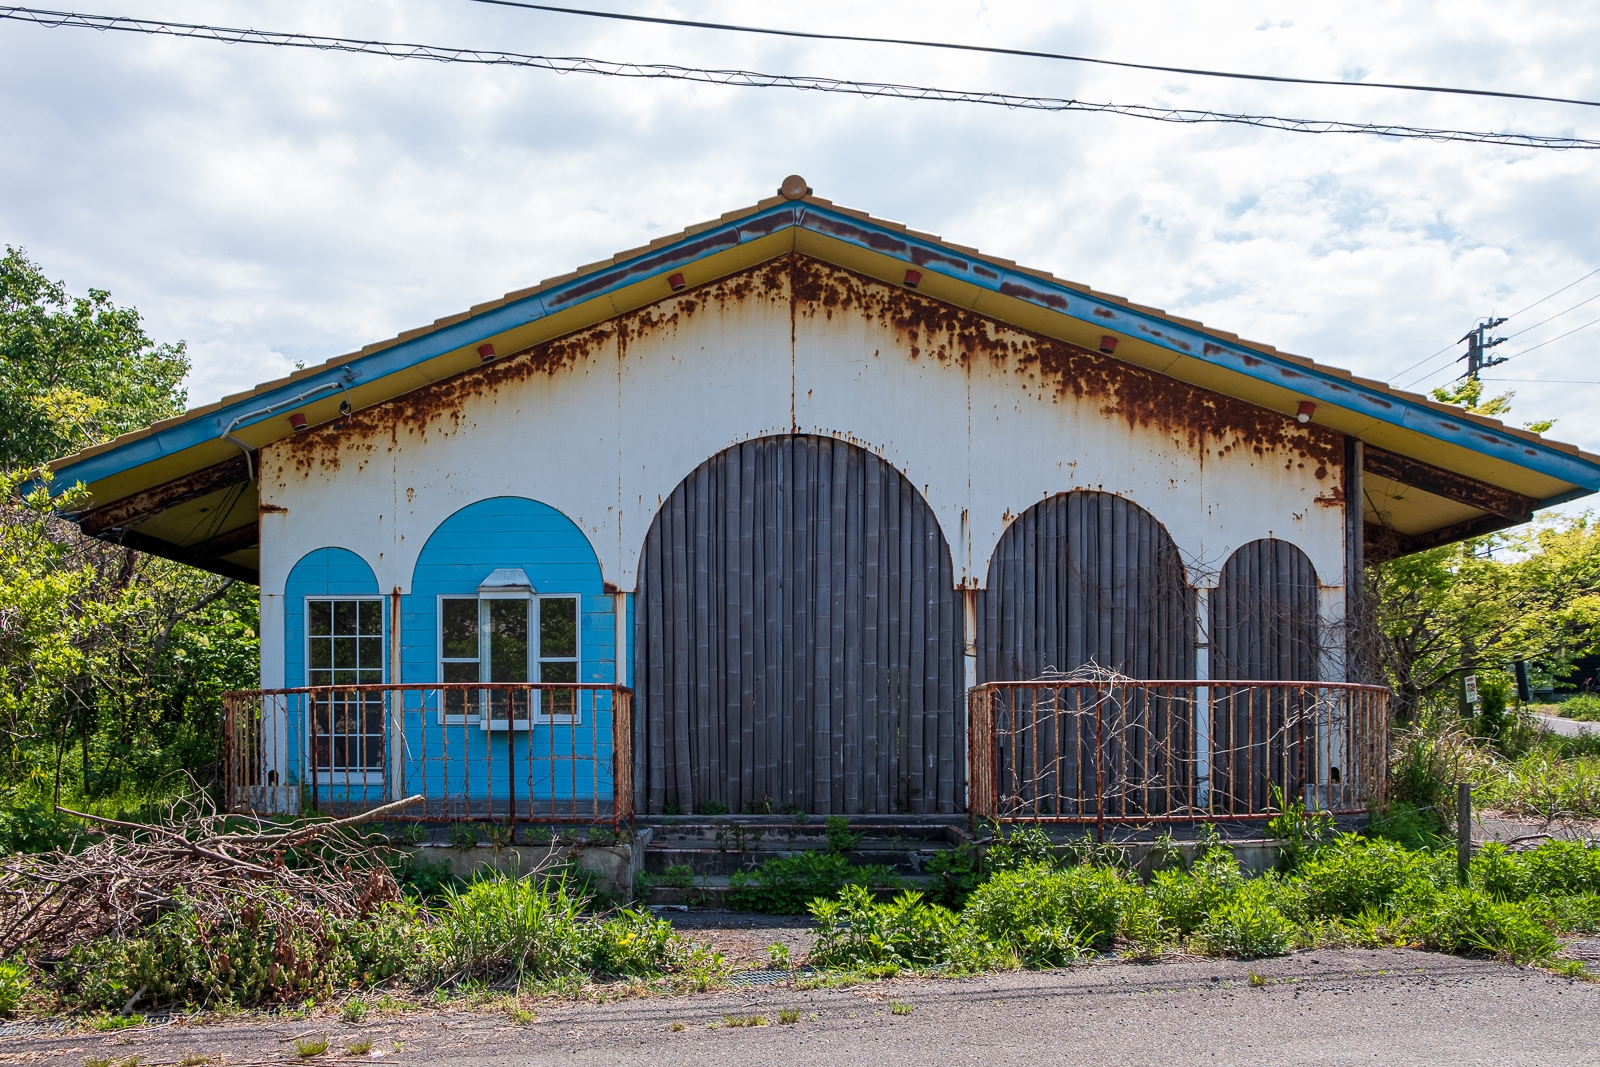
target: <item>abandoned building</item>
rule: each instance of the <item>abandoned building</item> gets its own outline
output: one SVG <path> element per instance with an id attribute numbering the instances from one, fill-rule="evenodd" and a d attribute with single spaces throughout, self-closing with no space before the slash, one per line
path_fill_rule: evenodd
<path id="1" fill-rule="evenodd" d="M 1141 820 L 1250 817 L 1268 810 L 1275 789 L 1334 811 L 1358 810 L 1382 790 L 1387 705 L 1354 656 L 1364 559 L 1443 544 L 1528 520 L 1535 509 L 1600 489 L 1600 456 L 831 204 L 794 177 L 760 203 L 58 461 L 57 485 L 85 484 L 92 501 L 73 517 L 88 534 L 260 585 L 262 690 L 228 696 L 229 802 L 256 811 L 338 810 L 422 794 L 415 817 L 598 820 L 714 812 Z"/>

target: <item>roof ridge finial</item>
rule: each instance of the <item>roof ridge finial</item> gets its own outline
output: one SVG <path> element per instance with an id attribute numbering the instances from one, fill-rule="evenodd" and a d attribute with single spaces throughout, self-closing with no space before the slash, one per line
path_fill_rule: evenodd
<path id="1" fill-rule="evenodd" d="M 777 191 L 782 196 L 791 200 L 797 200 L 814 193 L 803 177 L 797 174 L 791 174 L 783 180 Z"/>

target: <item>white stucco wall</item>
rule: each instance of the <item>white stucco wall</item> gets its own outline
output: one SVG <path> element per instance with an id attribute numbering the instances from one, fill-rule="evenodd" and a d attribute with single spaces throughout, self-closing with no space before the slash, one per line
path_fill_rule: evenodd
<path id="1" fill-rule="evenodd" d="M 413 566 L 430 533 L 451 513 L 477 500 L 502 494 L 537 498 L 564 512 L 589 536 L 608 582 L 633 590 L 640 550 L 659 503 L 702 461 L 735 443 L 780 432 L 818 433 L 850 440 L 883 456 L 919 486 L 944 528 L 961 582 L 983 586 L 990 554 L 1009 520 L 1048 495 L 1087 487 L 1124 495 L 1165 524 L 1199 585 L 1208 585 L 1233 549 L 1264 536 L 1288 540 L 1307 552 L 1322 583 L 1329 616 L 1342 604 L 1344 529 L 1336 437 L 1094 355 L 1065 350 L 909 293 L 804 260 L 785 259 L 519 356 L 269 447 L 262 455 L 261 585 L 265 606 L 282 594 L 288 571 L 309 550 L 338 545 L 367 559 L 383 592 L 409 592 Z M 263 674 L 274 658 L 269 608 L 263 619 Z"/>

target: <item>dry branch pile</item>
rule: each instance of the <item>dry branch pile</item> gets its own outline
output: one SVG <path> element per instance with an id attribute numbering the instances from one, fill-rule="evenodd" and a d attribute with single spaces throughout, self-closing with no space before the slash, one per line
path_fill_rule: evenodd
<path id="1" fill-rule="evenodd" d="M 422 798 L 413 797 L 346 819 L 283 825 L 219 814 L 201 794 L 176 801 L 157 826 L 129 823 L 58 809 L 85 819 L 95 840 L 82 850 L 0 858 L 0 960 L 20 950 L 39 960 L 61 959 L 74 946 L 102 938 L 136 933 L 181 904 L 194 908 L 199 918 L 222 921 L 249 909 L 275 927 L 294 928 L 324 915 L 345 919 L 363 915 L 400 896 L 384 850 L 352 831 L 357 824 L 392 815 Z"/>

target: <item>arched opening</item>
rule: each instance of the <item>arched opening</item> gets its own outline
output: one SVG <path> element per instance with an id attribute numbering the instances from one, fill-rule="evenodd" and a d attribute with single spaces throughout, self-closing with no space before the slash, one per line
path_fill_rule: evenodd
<path id="1" fill-rule="evenodd" d="M 1099 491 L 1078 491 L 1049 497 L 1026 510 L 1007 527 L 991 558 L 978 620 L 979 672 L 981 681 L 1025 681 L 1093 666 L 1138 679 L 1188 679 L 1195 668 L 1195 606 L 1185 569 L 1170 535 L 1158 520 L 1129 500 Z M 1063 687 L 1003 689 L 998 713 L 998 779 L 1015 809 L 1045 816 L 1081 816 L 1100 811 L 1112 816 L 1159 815 L 1195 804 L 1194 702 L 1189 689 Z"/>
<path id="2" fill-rule="evenodd" d="M 793 811 L 821 814 L 951 813 L 961 804 L 961 615 L 953 586 L 950 551 L 935 516 L 916 488 L 889 464 L 858 446 L 816 435 L 787 435 L 746 442 L 710 458 L 680 483 L 652 521 L 642 552 L 635 617 L 636 787 L 640 812 Z"/>
<path id="3" fill-rule="evenodd" d="M 1318 579 L 1305 552 L 1287 541 L 1268 538 L 1242 545 L 1226 560 L 1210 598 L 1209 635 L 1212 679 L 1283 682 L 1315 682 L 1318 678 Z M 1214 810 L 1263 810 L 1266 805 L 1291 801 L 1302 793 L 1318 760 L 1312 746 L 1340 732 L 1343 724 L 1329 721 L 1319 705 L 1317 687 L 1215 688 L 1212 735 L 1211 802 Z M 1341 754 L 1327 751 L 1323 756 L 1336 785 Z M 1274 787 L 1282 793 L 1282 801 L 1274 800 Z"/>
<path id="4" fill-rule="evenodd" d="M 1178 551 L 1163 525 L 1145 510 L 1121 497 L 1099 491 L 1080 491 L 1052 496 L 1023 511 L 1007 528 L 991 557 L 979 625 L 980 681 L 1035 679 L 1047 671 L 1069 671 L 1092 664 L 1140 679 L 1189 678 L 1194 670 L 1194 600 Z"/>

